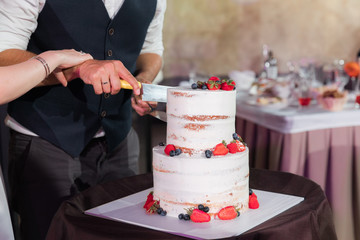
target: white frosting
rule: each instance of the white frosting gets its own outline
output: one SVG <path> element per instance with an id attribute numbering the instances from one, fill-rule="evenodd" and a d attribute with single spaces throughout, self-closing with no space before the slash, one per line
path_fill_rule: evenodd
<path id="1" fill-rule="evenodd" d="M 249 177 L 248 148 L 243 152 L 233 154 L 229 153 L 224 156 L 213 156 L 209 158 L 205 158 L 205 150 L 212 149 L 224 140 L 228 143 L 233 140 L 233 135 L 235 131 L 236 91 L 216 91 L 173 88 L 168 90 L 167 115 L 167 144 L 172 144 L 186 152 L 172 158 L 164 153 L 164 147 L 156 146 L 153 151 L 154 198 L 160 201 L 160 206 L 167 211 L 168 216 L 176 217 L 181 213 L 186 213 L 186 209 L 196 207 L 200 204 L 210 207 L 209 213 L 213 218 L 220 209 L 229 206 L 234 206 L 242 212 L 248 209 L 249 191 Z"/>
<path id="2" fill-rule="evenodd" d="M 242 212 L 248 209 L 249 190 L 248 183 L 249 172 L 248 157 L 248 148 L 244 152 L 233 154 L 228 154 L 225 156 L 214 156 L 211 158 L 207 158 L 203 155 L 205 154 L 191 157 L 182 154 L 178 156 L 170 157 L 164 153 L 164 147 L 155 147 L 153 151 L 154 198 L 160 201 L 160 206 L 167 211 L 168 215 L 176 217 L 181 213 L 186 213 L 185 209 L 195 207 L 199 204 L 207 205 L 210 209 L 209 213 L 213 215 L 217 213 L 221 208 L 228 206 L 234 206 Z"/>
<path id="3" fill-rule="evenodd" d="M 202 152 L 215 146 L 223 141 L 230 142 L 232 139 L 232 135 L 235 131 L 236 97 L 236 91 L 222 91 L 224 90 L 213 91 L 197 89 L 186 89 L 172 88 L 168 90 L 167 115 L 167 144 L 173 144 L 177 147 L 184 149 L 189 149 L 194 153 Z"/>

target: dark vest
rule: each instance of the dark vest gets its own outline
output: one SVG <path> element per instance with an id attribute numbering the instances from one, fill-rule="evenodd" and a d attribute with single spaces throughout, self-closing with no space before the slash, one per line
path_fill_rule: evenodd
<path id="1" fill-rule="evenodd" d="M 73 156 L 78 156 L 102 125 L 105 132 L 109 150 L 114 149 L 127 135 L 131 127 L 131 116 L 132 112 L 130 99 L 132 90 L 122 90 L 116 95 L 105 94 L 101 95 L 95 95 L 92 85 L 87 85 L 80 79 L 74 79 L 66 88 L 60 85 L 35 88 L 8 105 L 8 114 L 22 125 L 63 150 Z M 142 48 L 149 24 L 154 17 L 157 0 L 125 0 L 123 5 L 112 21 L 109 17 L 102 0 L 48 0 L 38 18 L 38 27 L 32 35 L 28 45 L 28 50 L 37 54 L 47 50 L 62 49 L 75 49 L 90 53 L 95 59 L 104 60 L 116 59 L 121 61 L 130 72 L 134 73 L 137 58 Z"/>

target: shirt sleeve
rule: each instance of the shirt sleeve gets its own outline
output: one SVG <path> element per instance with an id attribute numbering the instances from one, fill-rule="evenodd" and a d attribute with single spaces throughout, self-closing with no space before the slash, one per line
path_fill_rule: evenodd
<path id="1" fill-rule="evenodd" d="M 164 17 L 166 8 L 166 0 L 158 0 L 155 15 L 148 29 L 148 30 L 143 47 L 140 54 L 147 53 L 154 53 L 159 55 L 162 56 L 164 48 L 163 45 L 163 39 L 162 41 L 163 36 L 162 34 Z"/>
<path id="2" fill-rule="evenodd" d="M 45 3 L 45 0 L 0 0 L 0 51 L 13 48 L 26 50 L 31 35 L 35 30 L 37 26 L 37 18 Z"/>

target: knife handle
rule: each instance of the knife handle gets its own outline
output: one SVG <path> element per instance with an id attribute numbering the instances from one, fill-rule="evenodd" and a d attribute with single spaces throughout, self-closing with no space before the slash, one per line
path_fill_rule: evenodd
<path id="1" fill-rule="evenodd" d="M 121 88 L 126 89 L 133 89 L 131 85 L 126 81 L 121 79 L 120 82 Z M 141 88 L 141 84 L 142 83 L 138 82 L 139 87 Z"/>

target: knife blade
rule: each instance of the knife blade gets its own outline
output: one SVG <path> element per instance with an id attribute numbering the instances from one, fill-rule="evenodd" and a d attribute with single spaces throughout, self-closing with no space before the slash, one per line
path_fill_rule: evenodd
<path id="1" fill-rule="evenodd" d="M 164 122 L 167 122 L 167 116 L 166 112 L 162 111 L 154 110 L 156 111 L 154 111 L 150 113 L 149 114 L 158 119 Z"/>
<path id="2" fill-rule="evenodd" d="M 173 87 L 161 85 L 151 84 L 142 83 L 138 82 L 140 89 L 141 87 L 142 96 L 142 100 L 145 101 L 163 102 L 167 102 L 167 89 Z M 124 80 L 120 80 L 121 88 L 128 89 L 133 89 L 131 85 L 126 81 Z"/>

